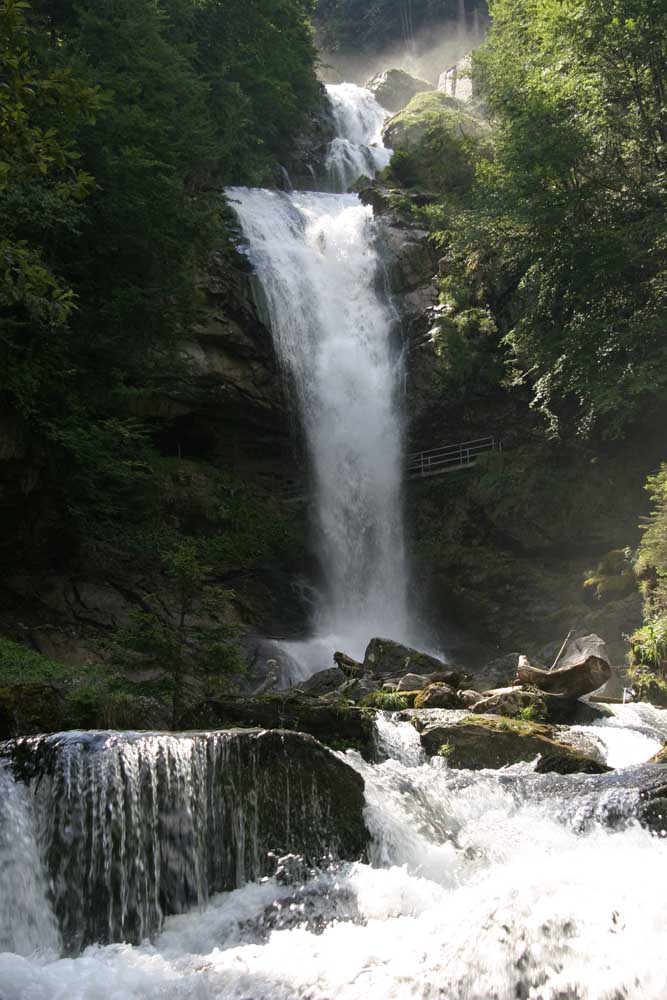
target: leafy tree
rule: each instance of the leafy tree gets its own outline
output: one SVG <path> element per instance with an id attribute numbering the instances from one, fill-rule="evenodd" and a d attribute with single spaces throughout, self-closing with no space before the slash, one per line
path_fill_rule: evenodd
<path id="1" fill-rule="evenodd" d="M 665 325 L 667 321 L 666 126 L 667 19 L 658 0 L 493 0 L 490 5 L 493 24 L 489 42 L 475 59 L 476 69 L 496 131 L 496 159 L 479 164 L 474 208 L 461 216 L 457 229 L 458 252 L 481 257 L 504 276 L 499 283 L 512 289 L 511 311 L 505 307 L 506 345 L 516 381 L 530 385 L 534 404 L 547 418 L 553 431 L 573 425 L 579 433 L 618 436 L 640 411 L 663 393 L 667 383 Z"/>

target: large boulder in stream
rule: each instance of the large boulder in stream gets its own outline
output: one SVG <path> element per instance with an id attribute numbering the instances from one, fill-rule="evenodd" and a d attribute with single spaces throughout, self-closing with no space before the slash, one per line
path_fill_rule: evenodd
<path id="1" fill-rule="evenodd" d="M 554 772 L 564 774 L 580 773 L 599 774 L 610 770 L 605 765 L 568 745 L 558 741 L 556 732 L 550 726 L 498 716 L 469 716 L 451 721 L 426 723 L 420 734 L 421 743 L 427 754 L 444 756 L 451 767 L 472 770 L 495 769 L 522 762 L 532 761 L 539 755 L 538 772 Z"/>
<path id="2" fill-rule="evenodd" d="M 374 95 L 379 104 L 390 112 L 396 113 L 405 108 L 416 94 L 436 90 L 432 83 L 415 77 L 400 69 L 388 69 L 377 74 L 367 82 L 366 86 Z"/>
<path id="3" fill-rule="evenodd" d="M 364 856 L 369 836 L 363 819 L 364 787 L 362 776 L 307 735 L 276 731 L 237 730 L 212 733 L 165 734 L 161 733 L 74 732 L 0 743 L 0 765 L 4 756 L 18 781 L 27 783 L 32 803 L 31 818 L 9 814 L 9 822 L 32 823 L 35 841 L 43 846 L 46 870 L 66 951 L 75 954 L 89 942 L 140 941 L 158 931 L 163 917 L 203 904 L 211 893 L 234 889 L 275 872 L 278 857 L 299 854 L 307 865 L 329 864 L 332 858 L 356 860 Z"/>
<path id="4" fill-rule="evenodd" d="M 608 681 L 612 674 L 612 670 L 604 641 L 596 635 L 591 635 L 575 639 L 569 645 L 563 658 L 555 669 L 549 671 L 531 666 L 525 657 L 520 658 L 517 673 L 517 680 L 523 684 L 535 687 L 542 691 L 574 700 L 599 689 Z"/>
<path id="5" fill-rule="evenodd" d="M 465 675 L 460 671 L 451 669 L 440 659 L 390 639 L 376 637 L 371 639 L 366 649 L 363 666 L 369 673 L 391 677 L 401 677 L 409 673 L 423 676 L 438 675 L 440 681 L 454 687 L 459 687 Z"/>

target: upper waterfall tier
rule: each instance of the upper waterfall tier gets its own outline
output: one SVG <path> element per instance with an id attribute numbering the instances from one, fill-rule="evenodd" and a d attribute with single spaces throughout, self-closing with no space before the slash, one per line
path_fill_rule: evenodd
<path id="1" fill-rule="evenodd" d="M 329 185 L 333 191 L 346 192 L 354 182 L 364 175 L 372 177 L 389 164 L 393 152 L 383 146 L 382 129 L 390 114 L 381 107 L 370 91 L 350 83 L 337 84 L 326 87 L 336 125 L 337 136 L 330 145 L 326 163 Z"/>

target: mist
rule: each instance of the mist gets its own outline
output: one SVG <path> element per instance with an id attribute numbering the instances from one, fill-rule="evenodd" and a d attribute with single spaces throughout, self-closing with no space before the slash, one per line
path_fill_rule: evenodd
<path id="1" fill-rule="evenodd" d="M 371 53 L 329 52 L 321 49 L 319 75 L 323 83 L 336 83 L 348 81 L 363 85 L 377 73 L 390 68 L 400 69 L 437 86 L 440 75 L 482 42 L 486 33 L 488 21 L 477 17 L 472 24 L 454 20 L 449 20 L 429 25 L 413 35 L 410 39 Z"/>

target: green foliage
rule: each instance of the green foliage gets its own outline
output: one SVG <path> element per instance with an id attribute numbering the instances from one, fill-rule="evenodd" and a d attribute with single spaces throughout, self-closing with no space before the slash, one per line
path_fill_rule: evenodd
<path id="1" fill-rule="evenodd" d="M 667 75 L 667 25 L 661 5 L 654 0 L 602 3 L 598 0 L 495 0 L 490 4 L 493 26 L 488 44 L 475 58 L 475 68 L 495 129 L 495 159 L 478 163 L 474 205 L 456 221 L 455 247 L 461 256 L 476 254 L 486 258 L 504 286 L 505 346 L 515 381 L 531 388 L 534 406 L 544 414 L 553 433 L 565 423 L 588 435 L 595 426 L 605 436 L 614 437 L 667 386 L 667 350 L 663 333 L 667 317 L 667 186 L 667 125 L 664 109 Z M 513 297 L 508 309 L 507 290 Z"/>
<path id="2" fill-rule="evenodd" d="M 407 699 L 397 692 L 375 691 L 365 696 L 361 703 L 362 707 L 371 708 L 387 711 L 402 711 L 408 708 L 408 703 Z"/>
<path id="3" fill-rule="evenodd" d="M 227 220 L 218 191 L 229 182 L 271 182 L 281 156 L 319 98 L 308 0 L 259 0 L 251 5 L 235 0 L 117 0 L 112 5 L 83 0 L 61 2 L 0 0 L 0 361 L 0 409 L 15 417 L 42 463 L 51 508 L 68 546 L 116 556 L 123 550 L 132 554 L 160 533 L 160 472 L 156 443 L 168 417 L 150 417 L 167 388 L 188 374 L 182 351 L 182 336 L 194 324 L 200 304 L 194 282 L 213 247 L 227 244 Z"/>
<path id="4" fill-rule="evenodd" d="M 630 673 L 633 686 L 640 698 L 667 705 L 667 465 L 663 465 L 659 472 L 648 478 L 646 488 L 651 497 L 653 507 L 649 518 L 643 526 L 644 530 L 635 565 L 635 571 L 639 580 L 644 600 L 644 625 L 631 636 Z"/>
<path id="5" fill-rule="evenodd" d="M 21 684 L 44 683 L 66 681 L 85 673 L 94 673 L 96 669 L 92 667 L 86 668 L 71 666 L 45 656 L 35 650 L 14 641 L 0 637 L 0 688 Z"/>
<path id="6" fill-rule="evenodd" d="M 518 718 L 525 722 L 544 722 L 545 718 L 544 715 L 536 705 L 532 704 L 519 709 Z"/>
<path id="7" fill-rule="evenodd" d="M 447 759 L 451 757 L 454 753 L 456 749 L 455 745 L 449 742 L 444 742 L 438 750 L 438 756 Z"/>

